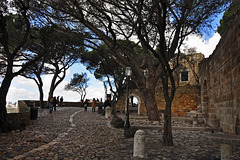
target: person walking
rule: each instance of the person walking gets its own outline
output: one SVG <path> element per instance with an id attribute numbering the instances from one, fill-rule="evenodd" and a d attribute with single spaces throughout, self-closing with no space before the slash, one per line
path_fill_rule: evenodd
<path id="1" fill-rule="evenodd" d="M 96 105 L 96 101 L 94 97 L 93 99 L 92 106 L 92 112 L 95 112 Z"/>
<path id="2" fill-rule="evenodd" d="M 53 101 L 53 96 L 50 96 L 48 101 L 49 105 L 49 113 L 51 114 L 53 110 L 53 103 L 54 99 Z"/>

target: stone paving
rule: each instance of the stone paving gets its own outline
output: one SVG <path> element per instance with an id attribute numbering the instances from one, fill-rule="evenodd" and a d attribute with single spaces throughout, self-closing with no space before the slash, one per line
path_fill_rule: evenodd
<path id="1" fill-rule="evenodd" d="M 95 111 L 93 114 L 89 108 L 87 113 L 83 111 L 83 108 L 65 107 L 66 108 L 61 108 L 49 115 L 48 110 L 40 109 L 39 112 L 39 116 L 37 120 L 32 120 L 30 125 L 23 131 L 13 131 L 7 134 L 6 133 L 0 134 L 0 160 L 11 159 L 48 160 L 46 159 L 67 160 L 76 160 L 80 159 L 87 160 L 136 160 L 141 158 L 133 158 L 133 138 L 125 139 L 123 133 L 123 129 L 118 129 L 110 127 L 110 119 L 106 119 Z M 220 159 L 220 149 L 221 141 L 211 140 L 208 135 L 215 134 L 205 130 L 190 131 L 188 130 L 173 130 L 174 146 L 168 147 L 162 147 L 162 130 L 155 127 L 155 129 L 143 129 L 146 133 L 146 149 L 145 147 L 146 156 L 141 159 L 148 160 L 215 160 Z M 232 159 L 236 160 L 240 160 L 240 143 L 238 143 L 233 145 L 233 154 Z M 153 124 L 143 119 L 131 118 L 130 121 L 132 125 L 150 125 Z M 162 125 L 154 123 L 155 126 Z M 221 135 L 222 133 L 216 133 Z"/>

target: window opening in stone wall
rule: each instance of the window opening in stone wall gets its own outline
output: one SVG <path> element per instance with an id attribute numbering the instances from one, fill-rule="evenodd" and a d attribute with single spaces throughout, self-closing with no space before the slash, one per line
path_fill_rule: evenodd
<path id="1" fill-rule="evenodd" d="M 181 71 L 180 74 L 180 83 L 183 82 L 189 82 L 190 80 L 189 72 L 190 74 L 189 70 L 183 70 L 185 71 Z"/>
<path id="2" fill-rule="evenodd" d="M 133 107 L 138 107 L 139 102 L 137 98 L 138 97 L 132 96 L 130 98 L 130 106 Z"/>
<path id="3" fill-rule="evenodd" d="M 140 103 L 139 105 L 139 100 L 136 96 L 132 95 L 130 97 L 130 101 L 129 105 L 130 103 L 129 107 L 130 106 L 129 110 L 130 108 L 130 113 L 133 114 L 139 114 L 139 107 Z"/>

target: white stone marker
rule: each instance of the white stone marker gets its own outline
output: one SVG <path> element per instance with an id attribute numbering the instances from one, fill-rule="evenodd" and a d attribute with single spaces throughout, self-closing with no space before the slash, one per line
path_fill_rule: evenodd
<path id="1" fill-rule="evenodd" d="M 133 157 L 138 157 L 143 158 L 145 154 L 145 132 L 142 130 L 137 130 L 134 136 L 134 146 Z"/>
<path id="2" fill-rule="evenodd" d="M 233 152 L 233 148 L 231 144 L 221 144 L 221 160 L 232 160 Z"/>
<path id="3" fill-rule="evenodd" d="M 107 106 L 105 110 L 105 118 L 110 118 L 111 114 L 111 110 L 110 106 Z"/>

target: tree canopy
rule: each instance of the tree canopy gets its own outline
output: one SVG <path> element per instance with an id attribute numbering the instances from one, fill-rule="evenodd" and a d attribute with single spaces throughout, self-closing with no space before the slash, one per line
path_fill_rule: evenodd
<path id="1" fill-rule="evenodd" d="M 80 100 L 83 102 L 85 98 L 87 91 L 87 87 L 89 86 L 88 81 L 89 83 L 90 78 L 87 77 L 87 73 L 80 73 L 82 74 L 75 73 L 74 75 L 73 73 L 73 77 L 70 82 L 70 83 L 67 84 L 64 89 L 68 91 L 71 90 L 80 94 Z"/>
<path id="2" fill-rule="evenodd" d="M 0 89 L 0 132 L 8 132 L 8 125 L 6 109 L 6 97 L 13 78 L 19 75 L 25 71 L 29 66 L 39 60 L 44 54 L 36 54 L 31 52 L 27 52 L 23 49 L 26 43 L 30 38 L 30 30 L 31 26 L 30 24 L 31 18 L 29 14 L 29 1 L 19 0 L 14 0 L 9 5 L 9 1 L 1 1 L 0 20 L 0 65 L 1 69 L 0 74 L 1 72 L 2 81 Z M 9 7 L 14 7 L 16 13 L 10 13 Z"/>
<path id="3" fill-rule="evenodd" d="M 218 33 L 221 35 L 226 31 L 228 27 L 231 23 L 231 21 L 235 16 L 238 10 L 239 12 L 240 8 L 240 0 L 234 0 L 226 12 L 225 11 L 223 17 L 220 21 L 220 25 L 217 29 Z"/>

